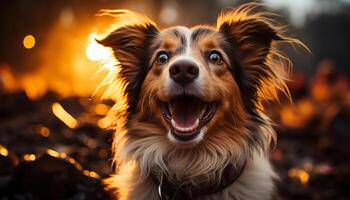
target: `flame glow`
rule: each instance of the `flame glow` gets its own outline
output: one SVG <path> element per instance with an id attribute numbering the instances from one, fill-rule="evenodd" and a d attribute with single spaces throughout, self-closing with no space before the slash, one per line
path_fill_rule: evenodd
<path id="1" fill-rule="evenodd" d="M 108 84 L 106 80 L 101 86 L 103 90 L 96 89 L 108 74 L 112 74 L 115 70 L 116 63 L 114 59 L 110 59 L 113 55 L 113 51 L 99 44 L 96 40 L 101 38 L 104 34 L 105 30 L 114 22 L 115 18 L 111 17 L 99 17 L 95 23 L 91 23 L 93 15 L 89 14 L 80 16 L 75 15 L 74 10 L 65 10 L 57 23 L 50 28 L 41 39 L 40 44 L 36 49 L 31 52 L 32 59 L 28 59 L 28 66 L 23 66 L 23 68 L 30 67 L 30 70 L 24 70 L 19 73 L 14 70 L 15 66 L 8 66 L 4 64 L 0 63 L 0 90 L 7 92 L 11 92 L 24 90 L 28 98 L 32 100 L 36 100 L 41 98 L 49 91 L 53 92 L 62 97 L 78 96 L 83 97 L 94 97 L 99 98 L 103 95 L 104 90 Z M 36 47 L 37 38 L 33 35 L 27 34 L 20 42 L 23 47 L 28 49 Z M 80 26 L 71 26 L 78 21 Z"/>
<path id="2" fill-rule="evenodd" d="M 58 103 L 54 103 L 52 106 L 52 110 L 56 117 L 58 118 L 63 122 L 70 128 L 76 128 L 78 124 L 77 120 L 73 117 Z"/>
<path id="3" fill-rule="evenodd" d="M 101 61 L 109 58 L 110 56 L 110 51 L 105 47 L 97 43 L 95 40 L 96 37 L 95 34 L 90 34 L 89 40 L 89 44 L 88 44 L 85 52 L 88 59 L 92 61 Z"/>
<path id="4" fill-rule="evenodd" d="M 0 87 L 5 88 L 1 85 L 4 85 L 6 90 L 24 90 L 27 96 L 32 100 L 39 99 L 49 91 L 52 91 L 63 97 L 75 96 L 90 97 L 94 92 L 96 88 L 105 76 L 105 73 L 97 73 L 101 66 L 100 62 L 104 62 L 104 59 L 110 55 L 111 51 L 97 43 L 95 39 L 97 35 L 92 33 L 104 28 L 111 21 L 103 20 L 92 25 L 90 18 L 86 17 L 80 19 L 80 26 L 66 26 L 59 23 L 50 28 L 40 42 L 42 44 L 36 48 L 31 55 L 39 63 L 23 73 L 17 73 L 10 69 L 13 67 L 0 66 L 0 76 L 6 78 L 4 84 L 0 82 Z M 29 35 L 22 40 L 24 48 L 32 48 L 35 43 L 35 39 L 33 35 Z M 95 94 L 97 98 L 100 94 Z"/>

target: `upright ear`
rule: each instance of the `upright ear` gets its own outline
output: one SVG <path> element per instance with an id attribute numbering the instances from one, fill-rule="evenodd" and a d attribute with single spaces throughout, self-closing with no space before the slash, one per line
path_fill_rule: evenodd
<path id="1" fill-rule="evenodd" d="M 260 100 L 270 98 L 277 98 L 278 89 L 288 93 L 283 80 L 283 64 L 279 60 L 280 55 L 275 48 L 276 41 L 294 42 L 294 39 L 288 38 L 283 36 L 281 27 L 274 25 L 268 14 L 263 12 L 254 14 L 250 13 L 257 7 L 257 4 L 245 4 L 237 9 L 229 12 L 223 13 L 217 19 L 217 30 L 224 35 L 227 42 L 233 68 L 232 71 L 240 85 L 244 100 L 249 108 L 256 107 Z"/>
<path id="2" fill-rule="evenodd" d="M 149 69 L 150 45 L 157 35 L 158 35 L 159 31 L 155 23 L 146 17 L 136 13 L 126 10 L 102 10 L 99 15 L 107 15 L 115 17 L 117 21 L 114 31 L 110 33 L 103 39 L 97 41 L 101 44 L 107 47 L 111 47 L 115 57 L 117 59 L 120 70 L 117 77 L 121 79 L 126 83 L 125 91 L 128 99 L 129 112 L 135 109 L 142 84 Z"/>

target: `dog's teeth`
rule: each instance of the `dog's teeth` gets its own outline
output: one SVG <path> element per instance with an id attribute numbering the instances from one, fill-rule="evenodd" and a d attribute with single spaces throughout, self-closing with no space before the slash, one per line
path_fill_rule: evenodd
<path id="1" fill-rule="evenodd" d="M 171 119 L 171 124 L 175 129 L 177 127 L 176 123 L 174 119 Z"/>
<path id="2" fill-rule="evenodd" d="M 188 128 L 188 131 L 193 131 L 194 130 L 198 127 L 199 123 L 199 119 L 197 119 L 193 125 L 193 126 Z"/>
<path id="3" fill-rule="evenodd" d="M 204 104 L 203 102 L 203 104 L 201 112 L 201 113 L 200 117 L 201 115 L 201 119 L 204 115 L 207 109 L 207 104 Z"/>
<path id="4" fill-rule="evenodd" d="M 168 104 L 168 109 L 169 109 L 171 116 L 173 114 L 172 105 L 172 103 L 168 103 L 167 106 Z"/>
<path id="5" fill-rule="evenodd" d="M 177 130 L 181 132 L 190 132 L 194 130 L 198 127 L 199 123 L 199 122 L 198 118 L 193 125 L 194 126 L 184 128 L 177 125 L 175 121 L 175 120 L 172 119 L 171 122 L 172 126 Z"/>

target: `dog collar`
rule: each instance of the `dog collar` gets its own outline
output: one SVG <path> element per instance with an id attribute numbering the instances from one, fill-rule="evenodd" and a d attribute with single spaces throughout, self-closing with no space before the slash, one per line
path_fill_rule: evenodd
<path id="1" fill-rule="evenodd" d="M 238 168 L 231 164 L 227 165 L 224 170 L 219 183 L 208 185 L 203 185 L 195 187 L 190 184 L 177 184 L 173 183 L 163 174 L 157 176 L 152 173 L 151 175 L 158 186 L 158 195 L 161 200 L 190 200 L 202 196 L 216 193 L 226 188 L 232 184 L 240 177 L 243 172 L 246 165 L 246 161 L 242 166 Z"/>

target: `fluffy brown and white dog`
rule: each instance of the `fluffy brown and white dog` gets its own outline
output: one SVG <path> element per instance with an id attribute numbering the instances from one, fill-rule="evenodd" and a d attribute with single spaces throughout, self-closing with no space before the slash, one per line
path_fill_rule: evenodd
<path id="1" fill-rule="evenodd" d="M 248 4 L 223 13 L 218 17 L 216 27 L 203 25 L 190 28 L 179 26 L 161 29 L 149 19 L 133 12 L 124 10 L 104 10 L 101 15 L 110 15 L 117 18 L 116 28 L 98 42 L 112 49 L 118 62 L 116 71 L 110 85 L 109 93 L 119 93 L 120 97 L 110 113 L 114 119 L 116 131 L 113 144 L 114 158 L 117 173 L 108 180 L 108 188 L 113 189 L 119 199 L 141 200 L 146 199 L 270 199 L 274 192 L 274 180 L 278 177 L 270 164 L 268 156 L 271 144 L 275 142 L 276 136 L 268 117 L 264 115 L 261 102 L 267 99 L 275 99 L 279 90 L 288 93 L 284 83 L 283 57 L 276 49 L 277 43 L 299 43 L 299 41 L 283 35 L 282 28 L 274 23 L 269 14 L 262 12 L 254 12 L 257 4 Z"/>

